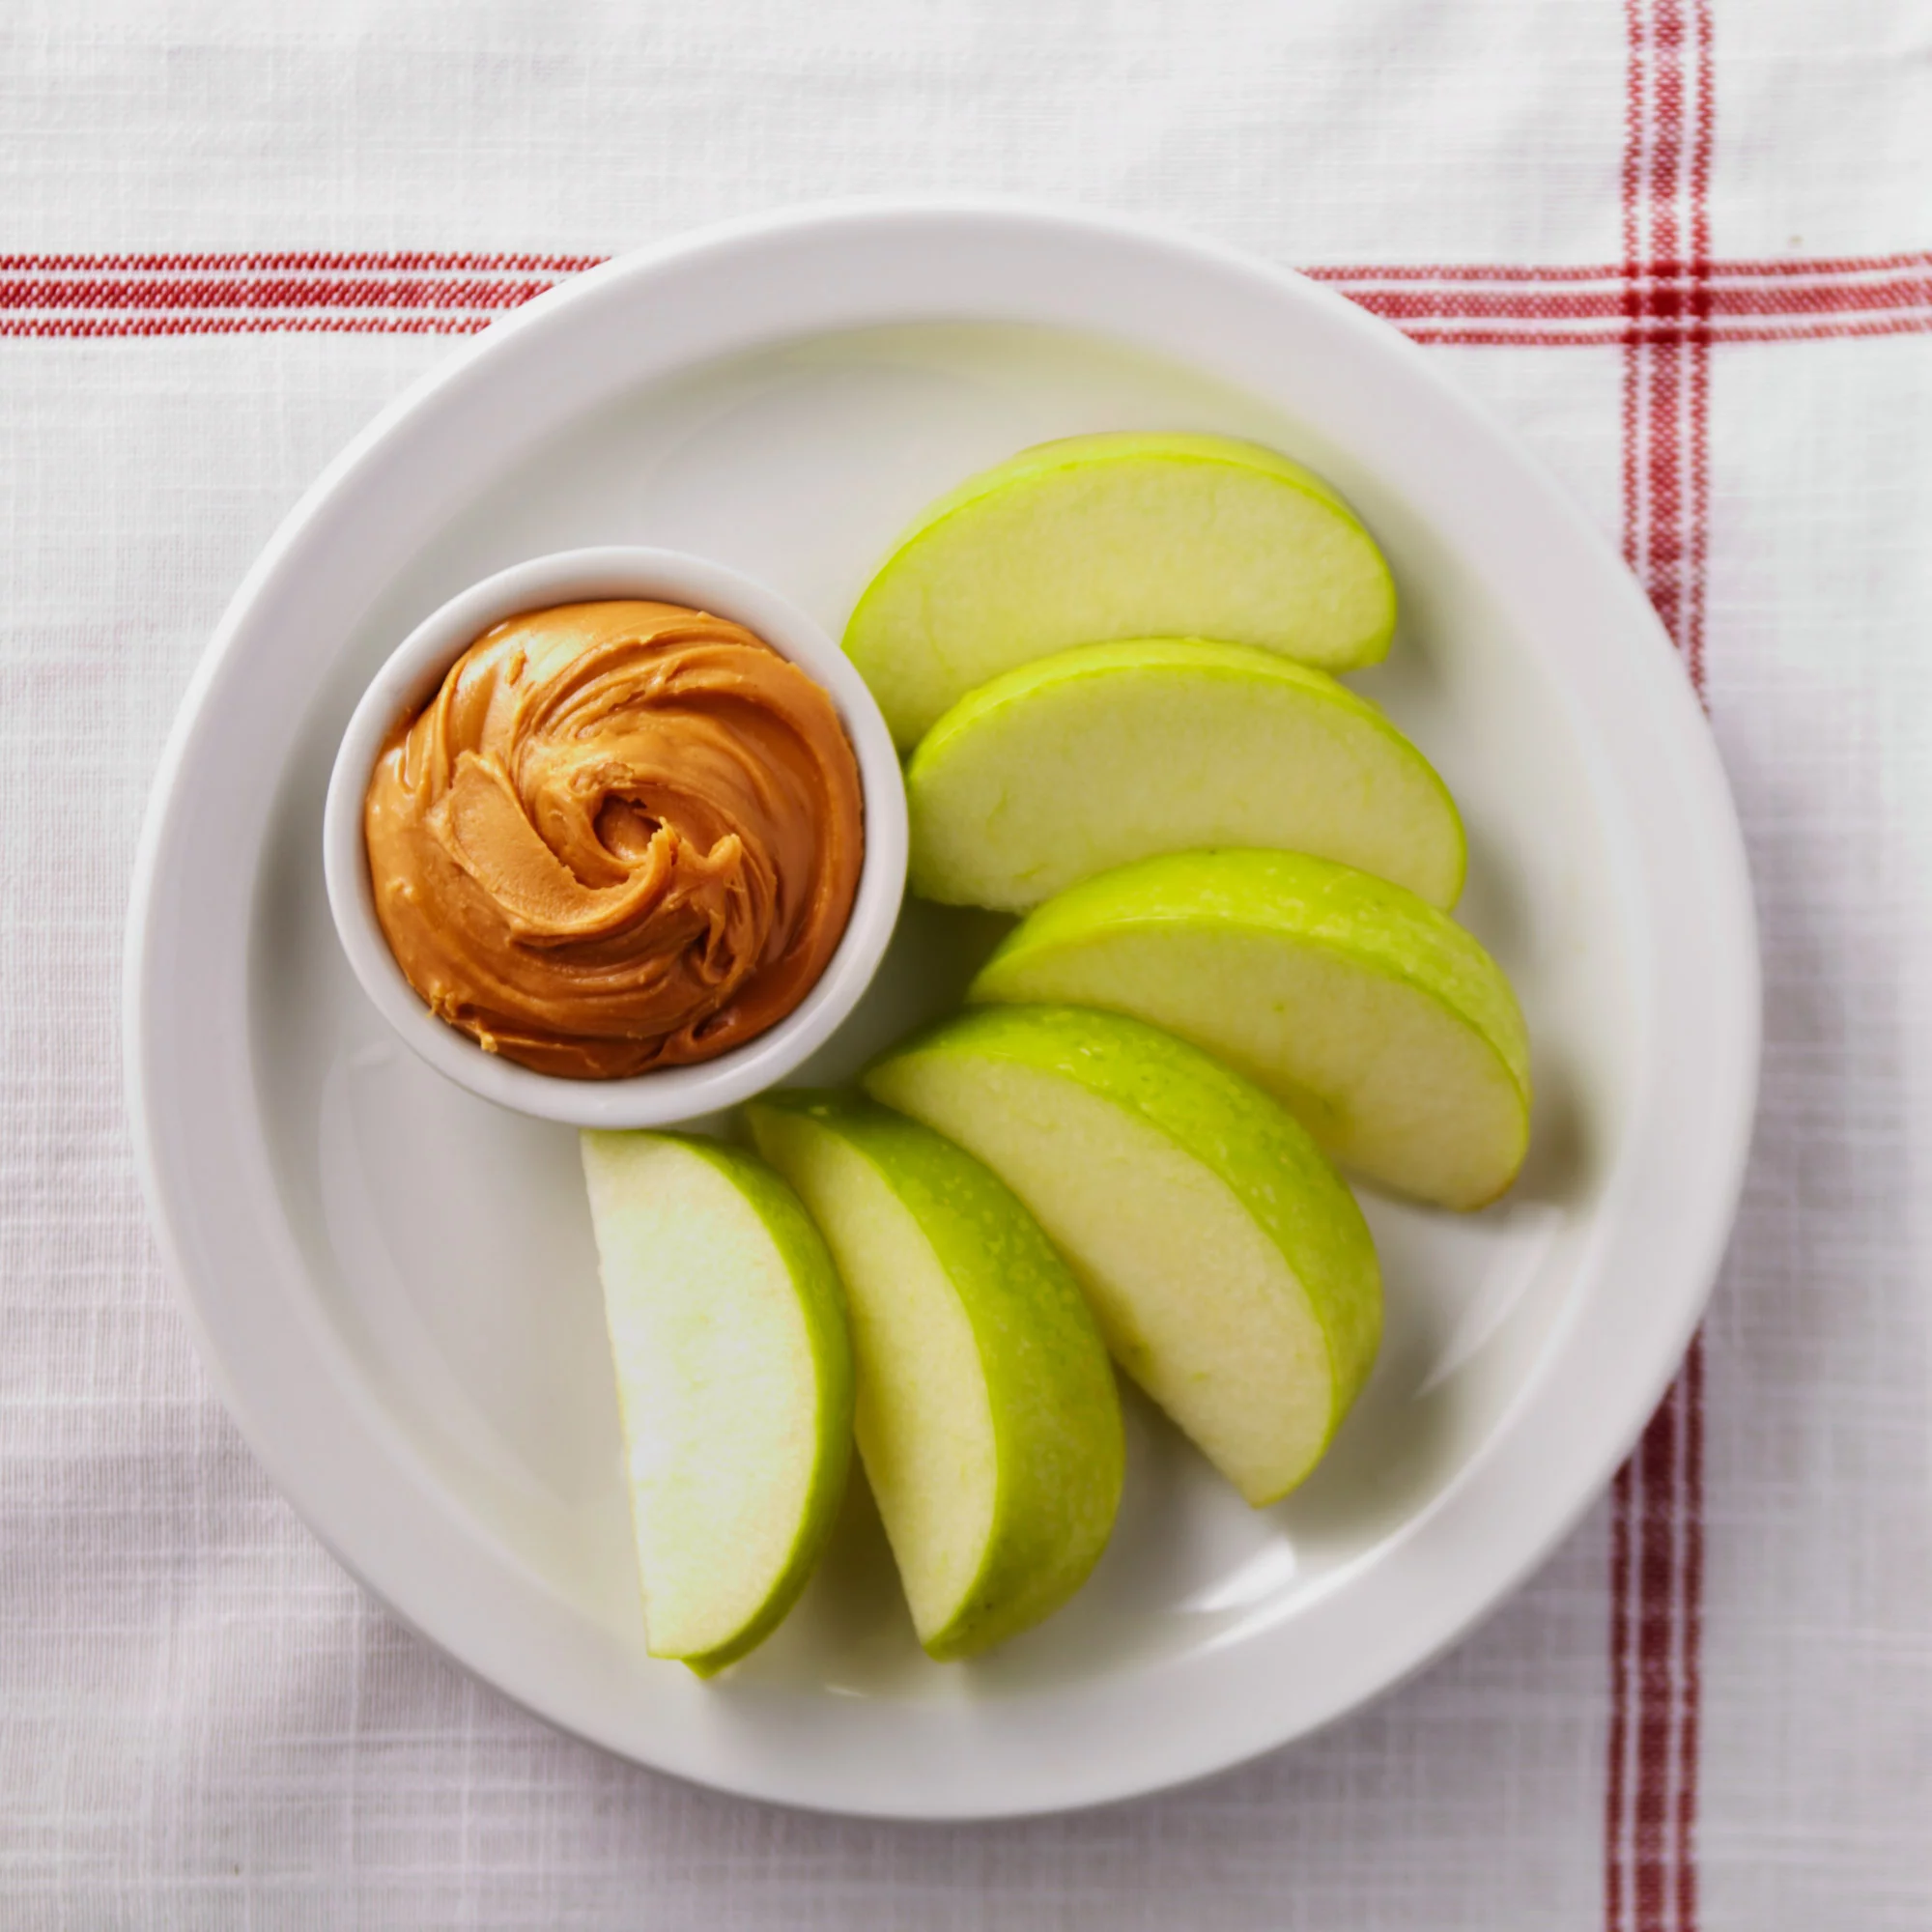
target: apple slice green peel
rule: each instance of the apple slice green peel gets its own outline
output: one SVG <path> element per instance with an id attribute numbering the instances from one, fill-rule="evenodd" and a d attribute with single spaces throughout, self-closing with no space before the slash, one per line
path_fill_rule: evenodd
<path id="1" fill-rule="evenodd" d="M 1324 856 L 1401 884 L 1444 910 L 1456 903 L 1466 864 L 1463 825 L 1446 786 L 1422 755 L 1377 708 L 1326 675 L 1264 650 L 1195 639 L 1155 639 L 1079 646 L 1012 669 L 961 698 L 921 741 L 907 768 L 912 890 L 930 899 L 1023 912 L 1093 874 L 1161 853 L 1219 847 L 1276 848 Z"/>
<path id="2" fill-rule="evenodd" d="M 849 620 L 843 646 L 878 699 L 896 741 L 907 750 L 966 692 L 1019 665 L 1075 644 L 1137 638 L 1199 635 L 1264 647 L 1331 670 L 1370 665 L 1384 656 L 1396 617 L 1393 582 L 1376 544 L 1339 496 L 1319 477 L 1268 448 L 1221 436 L 1104 434 L 1041 444 L 970 480 L 926 509 L 867 587 Z"/>
<path id="3" fill-rule="evenodd" d="M 652 1133 L 585 1131 L 582 1146 L 615 1368 L 649 1650 L 706 1676 L 747 1654 L 779 1625 L 808 1582 L 834 1524 L 849 1463 L 855 1380 L 841 1290 L 824 1242 L 796 1197 L 762 1161 L 716 1141 Z"/>
<path id="4" fill-rule="evenodd" d="M 963 1658 L 1010 1637 L 1048 1615 L 1078 1588 L 1107 1544 L 1124 1468 L 1122 1427 L 1107 1352 L 1072 1276 L 1022 1204 L 986 1166 L 924 1127 L 858 1097 L 780 1092 L 747 1110 L 758 1148 L 791 1180 L 824 1233 L 847 1290 L 858 1376 L 855 1435 L 921 1641 L 934 1659 Z"/>
<path id="5" fill-rule="evenodd" d="M 1305 1132 L 1277 1102 L 1194 1047 L 1151 1026 L 1114 1013 L 1062 1008 L 983 1008 L 942 1024 L 872 1066 L 864 1082 L 873 1095 L 933 1126 L 996 1169 L 1031 1209 L 1076 1272 L 1116 1359 L 1255 1506 L 1277 1500 L 1312 1470 L 1371 1370 L 1381 1328 L 1380 1276 L 1370 1234 L 1354 1200 Z"/>
<path id="6" fill-rule="evenodd" d="M 1527 1150 L 1530 1099 L 1527 1031 L 1504 974 L 1470 934 L 1405 889 L 1326 860 L 1293 853 L 1232 850 L 1161 856 L 1077 884 L 1028 916 L 982 968 L 967 994 L 972 1003 L 1075 1005 L 1127 1012 L 1183 1037 L 1276 1094 L 1342 1165 L 1421 1201 L 1464 1210 L 1482 1207 L 1511 1185 Z"/>

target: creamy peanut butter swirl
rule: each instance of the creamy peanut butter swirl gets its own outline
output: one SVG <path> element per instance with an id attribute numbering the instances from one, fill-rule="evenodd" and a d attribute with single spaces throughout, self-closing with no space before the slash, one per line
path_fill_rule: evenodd
<path id="1" fill-rule="evenodd" d="M 377 761 L 364 803 L 365 837 L 380 923 L 405 976 L 435 1012 L 490 1050 L 549 1074 L 603 1079 L 714 1058 L 763 1032 L 795 1009 L 824 971 L 846 926 L 862 865 L 864 813 L 856 759 L 830 699 L 820 686 L 740 625 L 672 605 L 626 601 L 569 605 L 524 614 L 495 628 L 466 651 L 419 716 L 400 722 Z"/>

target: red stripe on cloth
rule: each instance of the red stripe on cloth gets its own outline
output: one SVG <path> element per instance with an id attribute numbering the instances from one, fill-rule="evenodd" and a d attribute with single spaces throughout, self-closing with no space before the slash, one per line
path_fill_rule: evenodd
<path id="1" fill-rule="evenodd" d="M 1640 118 L 1628 130 L 1624 171 L 1628 257 L 1624 265 L 1536 268 L 1444 264 L 1356 267 L 1319 265 L 1306 271 L 1423 341 L 1479 346 L 1624 346 L 1668 340 L 1743 343 L 1932 332 L 1932 252 L 1913 251 L 1885 256 L 1722 263 L 1710 260 L 1708 198 L 1712 131 L 1712 91 L 1699 85 L 1687 168 L 1684 134 L 1668 128 L 1686 109 L 1682 17 L 1655 47 L 1639 36 L 1633 43 L 1631 113 L 1659 108 L 1665 124 L 1661 130 Z M 1700 12 L 1695 31 L 1700 70 L 1709 63 L 1708 12 Z M 1665 182 L 1688 186 L 1688 237 L 1672 192 L 1662 192 Z M 1656 209 L 1639 244 L 1636 212 Z"/>
<path id="2" fill-rule="evenodd" d="M 1861 315 L 1932 307 L 1932 261 L 1921 270 L 1866 281 L 1833 279 L 1794 284 L 1787 280 L 1714 286 L 1705 275 L 1620 277 L 1601 285 L 1514 285 L 1492 288 L 1465 282 L 1394 287 L 1331 278 L 1331 285 L 1391 321 L 1595 323 L 1616 326 L 1598 334 L 1617 335 L 1648 326 L 1653 332 L 1685 332 L 1690 326 L 1714 320 Z"/>
<path id="3" fill-rule="evenodd" d="M 1757 328 L 1698 325 L 1694 328 L 1654 327 L 1639 324 L 1608 333 L 1551 328 L 1458 326 L 1434 327 L 1425 322 L 1403 322 L 1396 326 L 1420 344 L 1452 347 L 1565 349 L 1617 349 L 1651 343 L 1681 341 L 1692 333 L 1704 347 L 1811 342 L 1914 336 L 1932 333 L 1932 306 L 1898 318 L 1873 320 L 1846 319 L 1806 326 Z"/>
<path id="4" fill-rule="evenodd" d="M 1710 508 L 1710 465 L 1709 442 L 1710 379 L 1709 335 L 1693 337 L 1690 372 L 1690 621 L 1682 642 L 1691 682 L 1701 696 L 1705 688 L 1704 639 Z M 1704 266 L 1703 285 L 1709 298 L 1711 247 L 1710 188 L 1715 148 L 1715 31 L 1713 0 L 1693 0 L 1696 28 L 1695 59 L 1698 81 L 1690 169 L 1691 250 L 1693 261 Z M 1693 1495 L 1699 1544 L 1696 1575 L 1701 1579 L 1702 1493 L 1700 1462 Z M 1701 1402 L 1701 1342 L 1692 1342 L 1697 1364 L 1696 1400 Z M 1712 314 L 1709 298 L 1701 305 L 1693 305 L 1693 318 L 1701 324 Z M 1932 275 L 1915 283 L 1923 298 L 1932 298 Z M 1694 1651 L 1686 1695 L 1696 1695 Z M 1694 1781 L 1695 1741 L 1692 1732 L 1690 1774 Z M 1687 1868 L 1692 1868 L 1688 1837 L 1684 1855 Z M 1700 1605 L 1689 1613 L 1700 1615 Z"/>
<path id="5" fill-rule="evenodd" d="M 456 335 L 479 332 L 495 318 L 489 316 L 460 317 L 440 315 L 403 317 L 356 315 L 288 315 L 106 319 L 73 318 L 23 319 L 0 317 L 0 339 L 45 338 L 81 339 L 122 339 L 141 337 L 288 333 Z"/>
<path id="6" fill-rule="evenodd" d="M 1728 264 L 1707 262 L 1708 233 L 1693 212 L 1706 196 L 1693 186 L 1690 249 L 1678 250 L 1671 216 L 1624 266 L 1423 265 L 1319 266 L 1308 272 L 1423 341 L 1455 347 L 1623 347 L 1676 341 L 1743 344 L 1932 332 L 1932 254 Z M 0 336 L 99 337 L 306 331 L 469 334 L 596 260 L 557 255 L 281 252 L 255 254 L 0 256 Z M 1681 174 L 1681 146 L 1658 145 L 1639 130 L 1627 155 L 1627 173 L 1649 151 L 1648 170 Z M 1708 179 L 1708 128 L 1701 121 L 1690 171 L 1693 185 Z M 1630 206 L 1655 199 L 1655 181 Z"/>
<path id="7" fill-rule="evenodd" d="M 1621 1932 L 1625 1924 L 1625 1860 L 1619 1855 L 1627 1812 L 1626 1762 L 1631 1729 L 1630 1646 L 1632 1616 L 1634 1466 L 1627 1462 L 1613 1480 L 1610 1555 L 1610 1685 L 1605 1810 L 1605 1917 L 1609 1932 Z"/>
<path id="8" fill-rule="evenodd" d="M 1641 1510 L 1636 1523 L 1637 1610 L 1634 1636 L 1634 1778 L 1631 1796 L 1631 1889 L 1637 1932 L 1663 1928 L 1677 1890 L 1678 1843 L 1671 1829 L 1678 1673 L 1681 1666 L 1681 1574 L 1678 1551 L 1684 1473 L 1679 1443 L 1685 1401 L 1683 1382 L 1675 1383 L 1646 1431 L 1636 1454 Z"/>
<path id="9" fill-rule="evenodd" d="M 232 311 L 394 308 L 456 311 L 496 310 L 518 305 L 555 284 L 555 277 L 533 281 L 469 275 L 459 279 L 430 279 L 398 275 L 309 278 L 278 274 L 230 279 L 199 275 L 166 276 L 98 274 L 75 280 L 57 280 L 39 274 L 0 280 L 0 310 L 22 309 L 91 312 L 105 309 Z"/>
<path id="10" fill-rule="evenodd" d="M 205 314 L 99 316 L 47 313 L 0 315 L 0 339 L 109 339 L 285 333 L 400 334 L 459 336 L 479 332 L 505 310 L 429 311 L 412 315 L 345 311 L 320 314 L 291 309 Z M 1428 346 L 1495 349 L 1606 349 L 1676 338 L 1637 330 L 1607 337 L 1537 330 L 1404 325 L 1411 339 Z M 1916 336 L 1932 332 L 1932 312 L 1885 322 L 1746 332 L 1701 330 L 1702 346 Z"/>
<path id="11" fill-rule="evenodd" d="M 1680 1769 L 1676 1809 L 1672 1824 L 1677 1863 L 1677 1916 L 1681 1932 L 1694 1932 L 1698 1918 L 1698 1869 L 1695 1851 L 1701 1726 L 1701 1674 L 1705 1543 L 1704 1431 L 1705 1417 L 1704 1340 L 1701 1330 L 1693 1337 L 1683 1371 L 1686 1425 L 1683 1487 L 1686 1503 L 1679 1669 L 1683 1690 L 1679 1736 Z"/>
<path id="12" fill-rule="evenodd" d="M 1708 540 L 1710 353 L 1715 340 L 1788 339 L 1795 333 L 1927 326 L 1928 283 L 1921 257 L 1883 258 L 1855 273 L 1815 264 L 1807 272 L 1739 264 L 1720 278 L 1711 261 L 1709 190 L 1714 142 L 1713 31 L 1709 0 L 1626 0 L 1629 50 L 1626 142 L 1622 167 L 1624 270 L 1623 489 L 1624 550 L 1702 693 Z M 1609 1707 L 1605 1776 L 1605 1918 L 1606 1932 L 1697 1932 L 1696 1843 L 1703 1568 L 1703 1350 L 1700 1337 L 1612 1490 Z"/>
<path id="13" fill-rule="evenodd" d="M 222 270 L 253 273 L 318 270 L 332 273 L 361 270 L 430 272 L 516 271 L 565 273 L 588 270 L 608 258 L 597 255 L 439 252 L 433 251 L 310 251 L 81 254 L 77 253 L 0 254 L 0 273 L 78 271 L 88 273 L 105 270 L 172 273 Z"/>
<path id="14" fill-rule="evenodd" d="M 1548 266 L 1438 263 L 1305 267 L 1303 272 L 1325 281 L 1529 283 L 1548 285 L 1583 282 L 1620 284 L 1628 270 L 1619 264 Z M 1932 256 L 1922 249 L 1879 256 L 1815 258 L 1796 257 L 1709 263 L 1707 271 L 1713 279 L 1841 277 L 1896 272 L 1924 274 L 1932 266 Z M 1652 259 L 1641 270 L 1654 280 L 1690 274 L 1690 264 Z M 1700 114 L 1700 149 L 1709 158 L 1704 139 L 1709 130 Z"/>

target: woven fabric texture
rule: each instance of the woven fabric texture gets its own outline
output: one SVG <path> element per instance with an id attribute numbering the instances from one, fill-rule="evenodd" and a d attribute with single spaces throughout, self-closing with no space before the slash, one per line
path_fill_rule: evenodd
<path id="1" fill-rule="evenodd" d="M 1932 14 L 1912 0 L 1520 0 L 941 6 L 292 5 L 180 0 L 144 9 L 68 2 L 0 19 L 0 1919 L 21 1927 L 565 1925 L 673 1928 L 1406 1928 L 1918 1932 L 1932 1917 Z M 588 261 L 723 216 L 838 194 L 1017 191 L 1157 217 L 1323 275 L 1424 342 L 1544 457 L 1642 576 L 1702 688 L 1747 829 L 1768 985 L 1763 1108 L 1741 1222 L 1701 1342 L 1631 1468 L 1549 1565 L 1469 1641 L 1417 1681 L 1319 1739 L 1200 1787 L 1089 1815 L 994 1827 L 894 1828 L 781 1812 L 687 1788 L 561 1738 L 462 1672 L 363 1598 L 270 1487 L 222 1411 L 149 1239 L 122 1111 L 120 946 L 134 844 L 166 726 L 224 602 L 289 505 L 369 415 L 495 315 Z"/>

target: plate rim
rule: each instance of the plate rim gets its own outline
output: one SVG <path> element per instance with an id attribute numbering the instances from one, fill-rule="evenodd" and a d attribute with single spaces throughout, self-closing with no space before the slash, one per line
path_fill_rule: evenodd
<path id="1" fill-rule="evenodd" d="M 271 1480 L 337 1560 L 397 1616 L 470 1672 L 553 1724 L 638 1763 L 746 1796 L 843 1814 L 937 1820 L 1033 1815 L 1113 1802 L 1208 1776 L 1318 1730 L 1420 1671 L 1501 1604 L 1545 1559 L 1595 1501 L 1674 1375 L 1717 1274 L 1741 1193 L 1756 1102 L 1762 986 L 1744 840 L 1712 735 L 1656 615 L 1614 552 L 1535 457 L 1397 330 L 1321 285 L 1224 245 L 1115 214 L 980 197 L 844 201 L 739 218 L 620 256 L 543 295 L 461 347 L 387 404 L 304 491 L 244 575 L 189 681 L 159 760 L 135 856 L 123 966 L 124 1081 L 135 1163 L 157 1246 L 215 1390 Z M 1705 1156 L 1705 1190 L 1669 1244 L 1678 1285 L 1618 1403 L 1618 1426 L 1599 1433 L 1587 1481 L 1573 1479 L 1560 1508 L 1545 1501 L 1534 1536 L 1515 1538 L 1507 1561 L 1424 1638 L 1381 1639 L 1380 1654 L 1340 1693 L 1304 1697 L 1296 1715 L 1184 1740 L 1154 1767 L 1143 1759 L 1053 1764 L 1044 1782 L 994 1775 L 923 1788 L 899 1767 L 841 1763 L 828 1780 L 797 1761 L 802 1731 L 764 1698 L 696 1710 L 678 1747 L 645 1751 L 589 1706 L 564 1710 L 515 1664 L 518 1643 L 541 1624 L 540 1582 L 531 1601 L 503 1606 L 493 1637 L 431 1629 L 415 1612 L 420 1592 L 395 1586 L 394 1547 L 352 1559 L 342 1547 L 339 1507 L 318 1499 L 313 1474 L 292 1466 L 204 1309 L 164 1145 L 153 1009 L 165 867 L 179 838 L 189 753 L 227 667 L 243 646 L 250 614 L 341 492 L 413 422 L 424 423 L 529 338 L 640 284 L 810 246 L 854 254 L 935 243 L 1054 249 L 1206 284 L 1241 285 L 1264 304 L 1294 304 L 1373 359 L 1395 357 L 1557 522 L 1565 535 L 1622 583 L 1616 626 L 1647 635 L 1652 647 L 1631 653 L 1634 694 L 1662 724 L 1670 776 L 1695 808 L 1685 841 L 1715 944 L 1703 962 L 1724 985 L 1713 1045 L 1716 1145 Z M 1407 1547 L 1461 1506 L 1514 1435 L 1569 1337 L 1556 1331 L 1487 1442 L 1394 1541 Z M 1148 335 L 1050 316 L 1045 326 L 1075 327 L 1174 355 Z M 1005 308 L 968 316 L 935 309 L 926 320 L 1042 321 Z M 811 321 L 771 331 L 773 342 L 826 330 Z M 371 1440 L 385 1434 L 365 1397 Z M 915 320 L 896 310 L 874 322 Z"/>

